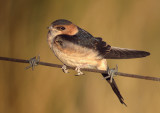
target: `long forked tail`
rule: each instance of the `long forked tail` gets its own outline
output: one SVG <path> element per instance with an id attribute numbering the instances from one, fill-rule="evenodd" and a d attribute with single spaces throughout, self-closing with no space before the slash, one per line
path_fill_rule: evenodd
<path id="1" fill-rule="evenodd" d="M 125 103 L 123 98 L 118 88 L 114 79 L 113 78 L 111 83 L 110 78 L 108 78 L 106 79 L 112 88 L 112 89 L 117 96 L 120 102 L 126 106 L 127 106 Z M 103 74 L 102 73 L 103 77 L 107 77 L 109 75 L 107 74 Z"/>

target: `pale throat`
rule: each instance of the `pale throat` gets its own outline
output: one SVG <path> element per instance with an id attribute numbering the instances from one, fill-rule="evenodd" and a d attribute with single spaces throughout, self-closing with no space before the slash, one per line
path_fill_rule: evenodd
<path id="1" fill-rule="evenodd" d="M 51 48 L 52 48 L 54 39 L 56 39 L 54 38 L 60 34 L 62 33 L 52 30 L 49 30 L 47 37 L 48 43 L 50 47 Z"/>

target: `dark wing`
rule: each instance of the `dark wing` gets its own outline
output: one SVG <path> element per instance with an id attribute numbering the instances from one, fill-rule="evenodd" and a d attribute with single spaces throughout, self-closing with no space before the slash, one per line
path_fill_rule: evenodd
<path id="1" fill-rule="evenodd" d="M 109 59 L 123 59 L 138 58 L 145 57 L 151 54 L 149 52 L 136 50 L 121 48 L 115 47 L 111 47 L 110 51 L 104 54 L 104 58 Z"/>
<path id="2" fill-rule="evenodd" d="M 134 50 L 130 49 L 126 49 L 122 48 L 112 47 L 102 40 L 102 38 L 98 37 L 93 37 L 91 34 L 84 30 L 78 27 L 79 31 L 76 35 L 71 36 L 67 35 L 61 35 L 61 37 L 65 40 L 69 41 L 75 44 L 79 45 L 83 47 L 94 49 L 94 50 L 99 52 L 99 55 L 103 57 L 103 58 L 110 59 L 122 59 L 137 58 L 144 57 L 150 55 L 150 53 L 149 52 Z"/>
<path id="3" fill-rule="evenodd" d="M 79 45 L 83 47 L 90 48 L 95 50 L 99 50 L 96 48 L 101 46 L 97 46 L 101 43 L 98 41 L 101 41 L 97 38 L 94 38 L 91 34 L 84 30 L 80 28 L 79 29 L 78 27 L 79 31 L 76 35 L 71 36 L 69 35 L 59 35 L 59 37 L 63 38 L 63 39 L 71 42 L 75 44 Z M 103 43 L 104 47 L 106 44 L 104 41 Z"/>
<path id="4" fill-rule="evenodd" d="M 74 39 L 77 39 L 77 44 L 82 46 L 85 47 L 93 49 L 96 49 L 96 43 L 98 40 L 91 35 L 91 34 L 84 30 L 78 27 L 79 31 L 74 37 Z"/>
<path id="5" fill-rule="evenodd" d="M 150 54 L 149 52 L 136 50 L 123 48 L 113 47 L 112 47 L 103 41 L 102 38 L 97 38 L 99 37 L 95 38 L 98 40 L 96 45 L 96 49 L 98 50 L 100 55 L 107 59 L 126 59 L 135 58 L 139 58 L 144 57 L 150 55 Z"/>

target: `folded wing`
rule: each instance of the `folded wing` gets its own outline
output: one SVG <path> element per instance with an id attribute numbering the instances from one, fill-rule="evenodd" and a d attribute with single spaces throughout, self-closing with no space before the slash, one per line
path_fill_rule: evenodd
<path id="1" fill-rule="evenodd" d="M 111 47 L 109 51 L 104 54 L 104 58 L 109 59 L 123 59 L 138 58 L 145 57 L 149 55 L 150 55 L 150 53 L 145 51 L 136 50 L 123 48 L 113 47 Z"/>
<path id="2" fill-rule="evenodd" d="M 105 42 L 101 39 L 103 38 L 95 37 L 96 41 L 95 46 L 96 44 L 96 50 L 100 51 L 99 52 L 99 55 L 103 56 L 103 58 L 110 59 L 123 59 L 138 58 L 145 57 L 149 55 L 150 55 L 150 53 L 145 51 L 130 49 L 124 48 L 114 47 L 109 45 Z"/>

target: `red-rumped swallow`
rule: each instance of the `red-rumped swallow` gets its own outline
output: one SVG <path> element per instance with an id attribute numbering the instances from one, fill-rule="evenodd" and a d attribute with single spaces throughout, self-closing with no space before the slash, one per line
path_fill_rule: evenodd
<path id="1" fill-rule="evenodd" d="M 48 36 L 48 42 L 49 46 L 54 53 L 57 58 L 64 64 L 63 68 L 64 72 L 67 72 L 66 67 L 67 66 L 75 67 L 77 72 L 78 72 L 78 75 L 83 74 L 80 70 L 81 68 L 85 68 L 103 70 L 107 70 L 107 63 L 106 59 L 122 59 L 139 58 L 144 57 L 150 55 L 150 53 L 149 52 L 123 48 L 115 47 L 110 46 L 99 37 L 95 37 L 86 31 L 69 21 L 64 19 L 60 19 L 55 21 L 47 28 L 49 29 Z M 112 83 L 108 74 L 103 74 L 102 72 L 103 77 L 107 80 L 110 85 L 122 104 L 126 105 L 124 102 L 124 100 L 119 91 L 114 79 L 112 77 Z"/>

